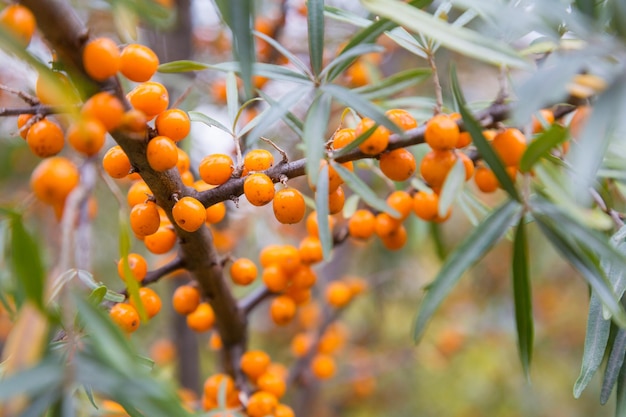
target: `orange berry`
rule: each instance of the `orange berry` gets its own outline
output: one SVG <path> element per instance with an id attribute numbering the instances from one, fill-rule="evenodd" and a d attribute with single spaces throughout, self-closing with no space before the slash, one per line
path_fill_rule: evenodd
<path id="1" fill-rule="evenodd" d="M 156 232 L 160 225 L 160 217 L 156 203 L 150 201 L 146 201 L 148 202 L 136 204 L 131 210 L 130 215 L 130 224 L 131 228 L 136 235 L 142 237 L 150 235 Z"/>
<path id="2" fill-rule="evenodd" d="M 123 331 L 127 333 L 131 333 L 135 331 L 139 327 L 140 321 L 139 315 L 134 307 L 129 304 L 119 303 L 113 306 L 109 312 L 109 315 L 115 324 L 117 324 Z"/>
<path id="3" fill-rule="evenodd" d="M 17 38 L 24 47 L 28 46 L 36 28 L 36 20 L 32 12 L 28 8 L 18 4 L 13 4 L 4 8 L 0 14 L 0 25 L 8 32 L 9 32 Z"/>
<path id="4" fill-rule="evenodd" d="M 306 207 L 304 199 L 301 193 L 296 188 L 285 188 L 275 193 L 272 203 L 275 217 L 280 223 L 287 224 L 294 224 L 299 222 L 304 218 Z"/>
<path id="5" fill-rule="evenodd" d="M 387 236 L 391 234 L 401 226 L 402 222 L 401 220 L 392 217 L 386 213 L 380 213 L 376 215 L 375 224 L 375 232 L 378 236 L 382 238 Z"/>
<path id="6" fill-rule="evenodd" d="M 344 182 L 344 181 L 335 169 L 334 167 L 329 165 L 328 168 L 328 193 L 334 193 Z M 321 166 L 328 165 L 326 160 L 321 161 Z"/>
<path id="7" fill-rule="evenodd" d="M 36 82 L 36 94 L 42 104 L 53 105 L 74 105 L 79 103 L 80 99 L 78 93 L 67 76 L 61 72 L 55 71 L 44 74 L 40 74 Z"/>
<path id="8" fill-rule="evenodd" d="M 214 401 L 217 403 L 220 390 L 225 389 L 226 399 L 229 403 L 235 399 L 236 399 L 237 393 L 233 379 L 227 374 L 218 373 L 207 378 L 203 386 L 203 392 L 205 397 Z"/>
<path id="9" fill-rule="evenodd" d="M 425 181 L 435 190 L 440 190 L 448 174 L 456 162 L 457 156 L 454 151 L 448 150 L 439 151 L 433 150 L 425 155 L 421 162 L 420 169 L 421 174 Z"/>
<path id="10" fill-rule="evenodd" d="M 211 85 L 210 91 L 213 99 L 215 103 L 221 104 L 225 104 L 227 100 L 227 92 L 226 79 L 220 78 L 221 79 L 214 80 Z"/>
<path id="11" fill-rule="evenodd" d="M 505 166 L 509 167 L 512 166 L 518 166 L 521 159 L 526 149 L 526 138 L 522 132 L 515 128 L 508 128 L 496 135 L 492 142 L 492 146 L 497 155 L 499 156 Z"/>
<path id="12" fill-rule="evenodd" d="M 263 149 L 253 149 L 248 152 L 244 157 L 244 170 L 248 172 L 261 171 L 267 170 L 272 166 L 274 162 L 274 158 L 272 154 L 268 151 Z"/>
<path id="13" fill-rule="evenodd" d="M 460 131 L 454 119 L 446 114 L 439 114 L 428 120 L 424 134 L 424 138 L 431 148 L 438 150 L 446 150 L 455 148 L 459 138 Z"/>
<path id="14" fill-rule="evenodd" d="M 403 247 L 406 243 L 408 236 L 406 229 L 404 225 L 400 225 L 390 233 L 380 238 L 384 246 L 389 250 L 397 250 Z"/>
<path id="15" fill-rule="evenodd" d="M 259 260 L 262 267 L 264 268 L 272 264 L 278 264 L 280 261 L 281 253 L 280 255 L 281 249 L 281 245 L 268 245 L 262 249 L 259 255 Z"/>
<path id="16" fill-rule="evenodd" d="M 120 53 L 117 45 L 112 39 L 106 38 L 97 38 L 90 41 L 84 48 L 82 54 L 82 61 L 85 70 L 90 77 L 97 81 L 103 81 L 117 74 L 120 66 Z"/>
<path id="17" fill-rule="evenodd" d="M 312 264 L 317 263 L 323 260 L 323 254 L 321 242 L 319 238 L 311 236 L 307 236 L 300 242 L 299 249 L 299 253 L 301 262 L 305 264 Z"/>
<path id="18" fill-rule="evenodd" d="M 412 129 L 417 127 L 418 125 L 414 117 L 407 111 L 403 109 L 390 109 L 385 112 L 385 115 L 395 124 L 403 130 L 407 130 Z"/>
<path id="19" fill-rule="evenodd" d="M 95 94 L 84 103 L 81 109 L 81 116 L 88 118 L 92 118 L 100 121 L 107 131 L 111 132 L 121 125 L 124 115 L 124 108 L 121 102 L 118 98 L 107 92 L 102 92 Z"/>
<path id="20" fill-rule="evenodd" d="M 457 148 L 463 148 L 471 144 L 472 143 L 472 139 L 471 135 L 467 132 L 460 132 L 458 141 L 457 142 L 455 146 Z"/>
<path id="21" fill-rule="evenodd" d="M 327 285 L 325 292 L 325 298 L 328 304 L 336 308 L 341 308 L 346 306 L 350 302 L 352 297 L 352 293 L 348 285 L 343 282 L 339 281 L 333 281 Z"/>
<path id="22" fill-rule="evenodd" d="M 295 273 L 291 274 L 292 288 L 307 289 L 311 288 L 316 282 L 317 276 L 315 272 L 310 265 L 300 265 L 300 266 Z"/>
<path id="23" fill-rule="evenodd" d="M 587 122 L 591 114 L 592 110 L 591 106 L 586 105 L 584 106 L 580 106 L 574 113 L 570 121 L 569 125 L 569 129 L 573 138 L 578 139 L 580 138 Z"/>
<path id="24" fill-rule="evenodd" d="M 179 109 L 168 109 L 156 116 L 155 125 L 159 135 L 167 136 L 174 141 L 177 142 L 185 138 L 189 134 L 191 127 L 191 122 L 187 113 Z"/>
<path id="25" fill-rule="evenodd" d="M 134 88 L 127 96 L 132 106 L 136 109 L 142 112 L 150 119 L 162 112 L 166 110 L 169 103 L 169 95 L 167 89 L 162 84 L 155 82 L 145 82 Z"/>
<path id="26" fill-rule="evenodd" d="M 298 248 L 292 245 L 283 245 L 279 247 L 277 255 L 277 263 L 287 274 L 291 274 L 297 271 L 301 264 L 301 262 Z"/>
<path id="27" fill-rule="evenodd" d="M 41 161 L 31 174 L 30 185 L 36 197 L 41 201 L 48 204 L 58 204 L 63 203 L 68 195 L 78 184 L 80 179 L 77 167 L 68 159 L 61 157 L 53 157 Z"/>
<path id="28" fill-rule="evenodd" d="M 286 385 L 285 380 L 275 373 L 271 372 L 266 372 L 258 378 L 256 383 L 260 390 L 273 394 L 276 398 L 280 399 L 285 393 L 286 389 Z"/>
<path id="29" fill-rule="evenodd" d="M 190 159 L 187 153 L 179 147 L 177 147 L 178 155 L 177 170 L 178 168 L 179 173 L 183 174 L 182 173 L 190 170 Z"/>
<path id="30" fill-rule="evenodd" d="M 439 196 L 435 193 L 429 193 L 422 191 L 418 191 L 413 197 L 413 210 L 416 216 L 423 220 L 427 221 L 431 221 L 437 218 L 438 214 L 439 204 Z"/>
<path id="31" fill-rule="evenodd" d="M 282 295 L 277 297 L 273 299 L 270 305 L 270 314 L 272 319 L 276 324 L 280 326 L 288 324 L 295 316 L 296 312 L 296 305 L 294 301 L 290 297 Z M 263 389 L 262 387 L 259 388 Z"/>
<path id="32" fill-rule="evenodd" d="M 260 350 L 250 350 L 245 352 L 242 356 L 240 360 L 240 365 L 241 369 L 251 380 L 255 380 L 261 375 L 266 372 L 271 362 L 269 355 L 265 352 Z"/>
<path id="33" fill-rule="evenodd" d="M 147 132 L 147 127 L 148 117 L 143 113 L 145 112 L 135 109 L 130 109 L 122 115 L 122 118 L 120 124 L 120 129 L 133 133 L 137 135 L 141 135 L 145 136 Z"/>
<path id="34" fill-rule="evenodd" d="M 338 130 L 334 134 L 332 140 L 333 148 L 336 150 L 340 149 L 346 146 L 350 143 L 354 141 L 356 137 L 355 133 L 355 129 L 346 128 Z"/>
<path id="35" fill-rule="evenodd" d="M 176 242 L 177 238 L 176 234 L 170 225 L 161 225 L 156 232 L 144 238 L 144 243 L 146 247 L 151 253 L 158 254 L 163 254 L 169 252 L 174 246 Z"/>
<path id="36" fill-rule="evenodd" d="M 177 225 L 182 229 L 188 232 L 193 232 L 199 229 L 206 221 L 206 209 L 197 199 L 188 196 L 182 198 L 177 202 L 175 204 L 172 209 L 172 215 Z"/>
<path id="37" fill-rule="evenodd" d="M 469 181 L 474 174 L 475 167 L 473 162 L 470 157 L 465 154 L 459 151 L 458 155 L 461 159 L 464 165 L 465 171 L 466 172 L 465 179 L 467 181 Z"/>
<path id="38" fill-rule="evenodd" d="M 162 304 L 161 299 L 155 291 L 150 288 L 146 287 L 141 287 L 139 290 L 139 295 L 143 306 L 149 319 L 152 318 L 161 311 Z M 137 308 L 131 298 L 130 304 Z"/>
<path id="39" fill-rule="evenodd" d="M 193 330 L 197 332 L 204 332 L 209 330 L 212 328 L 215 321 L 215 316 L 214 312 L 212 308 L 208 303 L 204 302 L 199 304 L 197 308 L 192 312 L 187 315 L 186 320 L 188 327 Z"/>
<path id="40" fill-rule="evenodd" d="M 335 352 L 342 347 L 345 343 L 347 336 L 347 331 L 345 327 L 341 326 L 339 322 L 335 322 L 328 327 L 321 336 L 317 349 L 318 352 L 324 354 L 331 354 Z"/>
<path id="41" fill-rule="evenodd" d="M 69 143 L 75 150 L 88 156 L 92 156 L 98 153 L 104 144 L 106 136 L 106 129 L 97 119 L 81 119 L 69 127 L 67 131 L 67 138 Z"/>
<path id="42" fill-rule="evenodd" d="M 211 334 L 209 341 L 209 346 L 213 351 L 217 351 L 222 349 L 223 348 L 223 344 L 221 338 L 221 337 L 217 331 L 213 331 Z"/>
<path id="43" fill-rule="evenodd" d="M 532 133 L 536 134 L 544 131 L 544 123 L 547 123 L 547 125 L 553 124 L 555 119 L 554 114 L 551 110 L 547 109 L 540 109 L 539 112 L 540 117 L 533 115 L 532 118 Z"/>
<path id="44" fill-rule="evenodd" d="M 404 181 L 410 178 L 416 172 L 416 160 L 412 153 L 405 149 L 401 148 L 392 151 L 381 153 L 379 161 L 380 168 L 384 175 L 394 181 Z"/>
<path id="45" fill-rule="evenodd" d="M 174 361 L 176 357 L 176 348 L 172 340 L 165 338 L 156 340 L 152 345 L 151 344 L 149 357 L 158 365 L 164 365 L 170 363 Z"/>
<path id="46" fill-rule="evenodd" d="M 278 264 L 271 264 L 264 268 L 262 274 L 262 279 L 264 283 L 270 291 L 275 292 L 281 292 L 285 290 L 289 284 L 289 280 L 287 274 L 283 270 Z"/>
<path id="47" fill-rule="evenodd" d="M 317 218 L 317 211 L 312 211 L 307 217 L 306 221 L 306 225 L 307 233 L 311 236 L 315 237 L 319 237 L 318 223 Z M 329 227 L 331 231 L 333 230 L 336 222 L 336 220 L 334 217 L 328 216 Z"/>
<path id="48" fill-rule="evenodd" d="M 206 208 L 206 223 L 213 224 L 218 223 L 223 220 L 226 214 L 226 206 L 224 202 L 219 202 Z"/>
<path id="49" fill-rule="evenodd" d="M 251 395 L 249 399 L 246 410 L 248 417 L 264 417 L 268 415 L 273 415 L 274 412 L 278 404 L 278 401 L 275 395 L 264 391 L 259 391 Z"/>
<path id="50" fill-rule="evenodd" d="M 350 236 L 357 239 L 367 239 L 373 235 L 375 231 L 375 226 L 376 222 L 374 214 L 370 211 L 365 209 L 358 209 L 352 216 L 349 220 L 348 225 L 348 231 Z"/>
<path id="51" fill-rule="evenodd" d="M 497 178 L 491 169 L 487 167 L 483 166 L 479 166 L 476 170 L 474 176 L 474 180 L 479 190 L 486 193 L 491 193 L 497 190 L 499 186 L 499 182 Z"/>
<path id="52" fill-rule="evenodd" d="M 151 190 L 146 183 L 142 180 L 134 181 L 129 189 L 127 195 L 127 201 L 130 207 L 145 202 L 152 194 Z"/>
<path id="53" fill-rule="evenodd" d="M 390 133 L 388 129 L 383 126 L 378 126 L 368 138 L 359 145 L 359 149 L 364 153 L 368 155 L 377 155 L 384 151 L 388 146 Z M 358 137 L 377 124 L 371 118 L 363 118 L 356 127 L 355 132 L 355 136 Z"/>
<path id="54" fill-rule="evenodd" d="M 290 345 L 290 349 L 292 354 L 297 358 L 305 356 L 309 351 L 312 345 L 313 341 L 311 336 L 307 333 L 297 333 L 293 338 Z"/>
<path id="55" fill-rule="evenodd" d="M 247 258 L 239 258 L 233 262 L 230 268 L 230 275 L 233 282 L 239 285 L 248 285 L 252 283 L 256 278 L 258 274 L 258 270 L 256 264 L 251 260 Z"/>
<path id="56" fill-rule="evenodd" d="M 42 119 L 31 126 L 28 131 L 26 138 L 29 147 L 33 153 L 39 157 L 44 158 L 55 155 L 63 149 L 64 143 L 64 135 L 62 130 L 59 125 L 47 119 Z"/>
<path id="57" fill-rule="evenodd" d="M 191 313 L 196 310 L 200 302 L 201 297 L 200 292 L 197 288 L 189 285 L 182 285 L 177 287 L 172 296 L 172 305 L 174 310 L 181 315 L 186 315 Z"/>
<path id="58" fill-rule="evenodd" d="M 365 61 L 359 59 L 349 66 L 346 70 L 346 78 L 350 86 L 355 87 L 359 87 L 364 86 L 369 84 L 371 80 L 371 72 L 368 63 L 364 62 Z"/>
<path id="59" fill-rule="evenodd" d="M 359 295 L 360 294 L 367 290 L 368 286 L 367 282 L 363 279 L 358 277 L 347 277 L 342 280 L 349 286 L 353 296 Z"/>
<path id="60" fill-rule="evenodd" d="M 267 175 L 260 173 L 254 173 L 247 176 L 244 182 L 244 193 L 248 201 L 255 206 L 262 206 L 268 204 L 274 197 L 275 193 L 273 181 Z"/>
<path id="61" fill-rule="evenodd" d="M 274 412 L 273 416 L 276 417 L 295 417 L 295 414 L 292 408 L 286 405 L 282 404 L 278 404 Z"/>
<path id="62" fill-rule="evenodd" d="M 98 414 L 103 417 L 127 417 L 130 415 L 126 411 L 123 406 L 116 402 L 108 400 L 103 400 L 100 406 L 100 410 L 103 412 Z"/>
<path id="63" fill-rule="evenodd" d="M 200 163 L 198 168 L 200 177 L 202 180 L 208 184 L 215 185 L 221 185 L 230 179 L 234 169 L 232 159 L 230 156 L 223 154 L 212 154 L 205 157 Z"/>
<path id="64" fill-rule="evenodd" d="M 334 375 L 336 371 L 336 367 L 334 359 L 330 356 L 326 354 L 316 354 L 312 359 L 310 367 L 313 375 L 320 379 L 326 379 L 330 378 Z"/>
<path id="65" fill-rule="evenodd" d="M 393 192 L 387 197 L 386 201 L 387 205 L 399 212 L 400 214 L 399 220 L 403 220 L 407 218 L 411 212 L 413 204 L 413 198 L 405 191 L 399 190 Z"/>
<path id="66" fill-rule="evenodd" d="M 342 187 L 340 185 L 336 190 L 328 195 L 329 214 L 336 214 L 342 211 L 345 203 L 345 194 Z"/>
<path id="67" fill-rule="evenodd" d="M 119 70 L 128 79 L 135 82 L 146 82 L 153 76 L 157 69 L 159 64 L 159 59 L 152 49 L 140 44 L 130 44 L 123 48 L 120 57 L 120 63 Z"/>
<path id="68" fill-rule="evenodd" d="M 185 186 L 193 187 L 195 182 L 195 179 L 193 175 L 194 174 L 189 171 L 185 171 L 180 173 L 181 176 L 181 180 Z M 207 214 L 207 222 L 208 220 L 208 212 Z"/>
<path id="69" fill-rule="evenodd" d="M 19 132 L 20 136 L 24 139 L 26 139 L 28 131 L 32 123 L 31 121 L 34 116 L 31 114 L 20 114 L 17 119 L 17 125 Z"/>
<path id="70" fill-rule="evenodd" d="M 312 296 L 312 292 L 310 288 L 302 288 L 291 286 L 285 291 L 285 295 L 289 297 L 294 300 L 297 305 L 301 305 L 306 303 L 310 300 Z"/>
<path id="71" fill-rule="evenodd" d="M 149 141 L 147 146 L 146 155 L 149 165 L 156 171 L 165 171 L 176 166 L 178 161 L 178 151 L 175 142 L 165 136 L 156 136 Z"/>
<path id="72" fill-rule="evenodd" d="M 134 279 L 139 282 L 143 281 L 147 273 L 148 269 L 147 261 L 145 259 L 142 255 L 134 253 L 129 253 L 127 258 L 130 271 Z M 124 262 L 120 259 L 117 264 L 117 270 L 119 275 L 122 280 L 125 280 Z"/>

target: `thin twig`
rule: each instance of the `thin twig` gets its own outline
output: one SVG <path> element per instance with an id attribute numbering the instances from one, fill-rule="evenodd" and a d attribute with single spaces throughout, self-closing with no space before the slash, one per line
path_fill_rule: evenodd
<path id="1" fill-rule="evenodd" d="M 37 104 L 30 107 L 4 108 L 0 108 L 0 117 L 5 116 L 18 116 L 22 114 L 34 114 L 42 116 L 53 114 L 61 114 L 70 113 L 78 108 L 77 106 L 54 106 Z"/>
<path id="2" fill-rule="evenodd" d="M 238 302 L 238 308 L 243 311 L 246 316 L 248 316 L 252 310 L 264 300 L 273 294 L 265 285 L 261 285 L 256 288 L 250 293 Z"/>
<path id="3" fill-rule="evenodd" d="M 590 188 L 589 191 L 592 197 L 600 209 L 611 217 L 616 226 L 620 228 L 624 226 L 624 222 L 621 217 L 620 213 L 613 209 L 608 206 L 598 191 L 593 188 Z"/>
<path id="4" fill-rule="evenodd" d="M 40 100 L 36 97 L 26 93 L 23 91 L 14 89 L 11 87 L 1 84 L 0 85 L 0 89 L 9 93 L 17 96 L 25 102 L 31 106 L 36 106 L 40 104 Z"/>
<path id="5" fill-rule="evenodd" d="M 435 98 L 436 100 L 434 110 L 434 115 L 441 113 L 443 106 L 443 96 L 442 89 L 439 77 L 435 60 L 434 53 L 430 50 L 425 51 L 427 55 L 427 59 L 432 71 L 432 81 L 434 86 Z"/>
<path id="6" fill-rule="evenodd" d="M 281 154 L 283 163 L 287 163 L 289 160 L 286 152 L 270 139 L 263 137 L 259 138 L 267 143 L 268 143 Z"/>
<path id="7" fill-rule="evenodd" d="M 145 277 L 141 282 L 141 286 L 147 286 L 157 282 L 162 278 L 175 271 L 181 269 L 185 269 L 185 262 L 181 257 L 177 256 L 176 258 L 164 265 L 148 272 Z M 118 292 L 126 297 L 128 296 L 127 290 L 125 289 Z"/>

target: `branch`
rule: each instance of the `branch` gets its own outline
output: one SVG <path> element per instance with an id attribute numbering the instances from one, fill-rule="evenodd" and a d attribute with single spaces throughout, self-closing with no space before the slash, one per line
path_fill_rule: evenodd
<path id="1" fill-rule="evenodd" d="M 176 258 L 164 265 L 158 268 L 148 272 L 145 277 L 140 284 L 142 286 L 147 286 L 159 281 L 163 277 L 177 270 L 185 268 L 185 264 L 184 260 L 180 257 L 176 257 Z M 128 297 L 128 293 L 126 289 L 118 292 L 126 297 Z"/>
<path id="2" fill-rule="evenodd" d="M 76 109 L 74 106 L 56 106 L 42 105 L 40 104 L 27 107 L 13 108 L 0 108 L 0 116 L 18 116 L 22 114 L 34 114 L 42 116 L 53 114 L 69 113 Z"/>

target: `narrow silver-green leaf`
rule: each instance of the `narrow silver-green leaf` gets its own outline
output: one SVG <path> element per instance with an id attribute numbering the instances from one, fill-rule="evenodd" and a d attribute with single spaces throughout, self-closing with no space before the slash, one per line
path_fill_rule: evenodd
<path id="1" fill-rule="evenodd" d="M 302 84 L 314 85 L 313 83 L 306 75 L 284 66 L 266 63 L 256 63 L 252 66 L 253 74 L 266 77 L 274 80 L 287 81 Z M 217 64 L 211 65 L 210 64 L 209 69 L 225 72 L 233 72 L 241 74 L 241 65 L 237 62 L 225 62 Z"/>
<path id="2" fill-rule="evenodd" d="M 290 51 L 281 44 L 274 39 L 258 31 L 254 31 L 253 34 L 257 37 L 261 39 L 269 44 L 279 52 L 286 58 L 296 67 L 302 71 L 308 78 L 313 79 L 313 76 L 310 71 L 306 64 Z"/>
<path id="3" fill-rule="evenodd" d="M 394 209 L 387 204 L 385 200 L 381 199 L 372 189 L 355 174 L 340 164 L 333 161 L 330 162 L 332 166 L 344 181 L 347 186 L 355 193 L 360 196 L 363 201 L 373 208 L 385 212 L 393 217 L 399 218 L 400 214 Z"/>
<path id="4" fill-rule="evenodd" d="M 626 414 L 626 367 L 622 365 L 619 375 L 617 383 L 616 405 L 615 412 L 615 417 L 624 417 Z"/>
<path id="5" fill-rule="evenodd" d="M 333 244 L 333 239 L 328 217 L 329 215 L 328 196 L 329 182 L 328 174 L 329 168 L 328 164 L 324 164 L 320 170 L 316 185 L 315 198 L 317 218 L 319 239 L 322 245 L 323 255 L 326 260 L 330 259 L 330 255 Z"/>
<path id="6" fill-rule="evenodd" d="M 518 338 L 518 347 L 520 359 L 526 378 L 530 379 L 530 366 L 532 357 L 534 334 L 534 329 L 532 309 L 532 295 L 528 262 L 528 244 L 525 231 L 525 220 L 522 215 L 518 224 L 514 240 L 512 269 L 515 310 L 515 314 Z"/>
<path id="7" fill-rule="evenodd" d="M 325 154 L 326 134 L 329 122 L 331 99 L 328 95 L 318 93 L 309 110 L 304 124 L 303 137 L 305 146 L 306 166 L 306 170 L 308 179 L 311 184 L 316 184 L 320 168 L 320 163 Z"/>
<path id="8" fill-rule="evenodd" d="M 3 402 L 20 395 L 32 396 L 34 394 L 44 391 L 62 383 L 64 376 L 63 366 L 59 363 L 51 361 L 43 361 L 32 368 L 23 370 L 12 375 L 4 379 L 0 380 L 0 398 Z"/>
<path id="9" fill-rule="evenodd" d="M 442 302 L 466 271 L 486 254 L 504 235 L 519 212 L 520 207 L 515 200 L 508 200 L 487 216 L 479 226 L 474 229 L 452 254 L 448 256 L 436 277 L 428 287 L 425 295 L 420 305 L 414 327 L 413 336 L 416 342 L 420 339 L 431 317 Z"/>
<path id="10" fill-rule="evenodd" d="M 346 51 L 341 53 L 328 64 L 326 66 L 319 75 L 319 78 L 322 79 L 328 74 L 332 72 L 332 70 L 338 66 L 342 65 L 346 62 L 351 62 L 358 57 L 369 53 L 376 52 L 382 52 L 385 50 L 380 46 L 375 44 L 371 44 L 361 44 L 354 47 Z"/>
<path id="11" fill-rule="evenodd" d="M 624 358 L 626 351 L 626 329 L 619 329 L 614 339 L 609 357 L 606 365 L 600 398 L 600 402 L 603 406 L 608 400 L 612 391 L 624 362 Z"/>
<path id="12" fill-rule="evenodd" d="M 230 20 L 230 26 L 233 38 L 233 49 L 234 55 L 239 62 L 246 99 L 252 97 L 252 80 L 253 70 L 252 66 L 255 61 L 255 53 L 254 42 L 252 33 L 253 11 L 253 0 L 240 0 L 238 1 L 232 1 L 228 2 Z"/>
<path id="13" fill-rule="evenodd" d="M 288 111 L 281 117 L 282 121 L 299 137 L 302 137 L 303 135 L 304 122 L 301 120 L 290 111 Z M 271 108 L 278 105 L 278 101 L 273 99 L 262 91 L 258 91 L 261 98 L 270 105 L 270 108 L 264 110 L 263 112 L 264 116 L 259 119 L 259 123 L 264 120 L 265 115 L 267 111 L 271 110 Z M 306 89 L 302 91 L 310 92 Z"/>
<path id="14" fill-rule="evenodd" d="M 522 58 L 514 49 L 502 42 L 482 35 L 464 27 L 451 25 L 441 19 L 408 4 L 399 1 L 385 0 L 362 0 L 363 5 L 372 12 L 388 18 L 410 30 L 423 35 L 458 53 L 497 65 L 505 65 L 510 67 L 529 68 L 531 64 Z"/>
<path id="15" fill-rule="evenodd" d="M 200 122 L 212 127 L 216 127 L 230 135 L 232 135 L 232 131 L 220 122 L 217 120 L 203 113 L 196 111 L 189 111 L 188 114 L 192 122 Z"/>
<path id="16" fill-rule="evenodd" d="M 308 37 L 309 53 L 312 69 L 314 74 L 317 75 L 321 72 L 323 63 L 324 43 L 324 33 L 325 29 L 324 18 L 324 0 L 307 0 Z"/>
<path id="17" fill-rule="evenodd" d="M 353 90 L 362 95 L 365 99 L 372 100 L 376 100 L 389 97 L 400 92 L 404 91 L 408 88 L 418 84 L 427 79 L 431 76 L 432 72 L 429 68 L 415 68 L 399 72 L 376 83 L 355 89 Z"/>
<path id="18" fill-rule="evenodd" d="M 461 191 L 465 182 L 466 170 L 462 159 L 458 158 L 451 170 L 446 177 L 440 194 L 439 202 L 438 215 L 443 218 L 445 218 L 450 208 Z"/>
<path id="19" fill-rule="evenodd" d="M 520 169 L 523 173 L 529 171 L 539 159 L 549 154 L 552 149 L 564 141 L 568 138 L 567 129 L 558 124 L 553 124 L 550 128 L 537 137 L 528 147 L 524 153 L 520 162 Z"/>
<path id="20" fill-rule="evenodd" d="M 238 112 L 239 106 L 239 96 L 238 92 L 237 79 L 234 72 L 228 72 L 226 79 L 226 97 L 228 114 L 230 122 L 235 125 L 236 116 Z"/>
<path id="21" fill-rule="evenodd" d="M 19 286 L 24 289 L 26 296 L 39 307 L 43 309 L 43 299 L 45 275 L 41 255 L 41 251 L 37 240 L 26 230 L 21 215 L 15 215 L 11 217 L 11 252 L 10 263 L 11 269 L 15 277 L 19 282 Z"/>
<path id="22" fill-rule="evenodd" d="M 158 72 L 163 73 L 176 73 L 198 71 L 202 71 L 211 68 L 211 65 L 204 63 L 196 61 L 188 60 L 179 60 L 160 64 L 158 67 Z"/>

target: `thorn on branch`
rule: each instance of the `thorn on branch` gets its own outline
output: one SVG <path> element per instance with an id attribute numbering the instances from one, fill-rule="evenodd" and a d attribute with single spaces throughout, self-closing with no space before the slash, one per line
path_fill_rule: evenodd
<path id="1" fill-rule="evenodd" d="M 263 137 L 259 138 L 267 143 L 268 143 L 280 153 L 282 157 L 282 162 L 286 164 L 289 160 L 286 152 L 271 140 L 267 138 Z"/>

